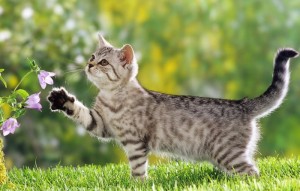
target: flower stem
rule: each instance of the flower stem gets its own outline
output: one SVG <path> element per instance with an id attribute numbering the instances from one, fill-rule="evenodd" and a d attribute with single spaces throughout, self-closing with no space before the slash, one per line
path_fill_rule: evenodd
<path id="1" fill-rule="evenodd" d="M 30 71 L 24 75 L 13 91 L 14 93 L 16 91 L 19 86 L 27 76 L 31 74 L 33 71 L 32 69 L 31 71 Z"/>

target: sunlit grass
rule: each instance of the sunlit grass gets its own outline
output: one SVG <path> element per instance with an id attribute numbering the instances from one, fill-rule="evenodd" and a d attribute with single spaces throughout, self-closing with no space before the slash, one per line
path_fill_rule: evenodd
<path id="1" fill-rule="evenodd" d="M 9 177 L 14 186 L 6 185 L 0 187 L 3 190 L 9 189 L 20 190 L 184 190 L 253 190 L 300 190 L 300 158 L 287 159 L 267 158 L 258 160 L 261 176 L 259 177 L 251 177 L 229 176 L 215 169 L 210 164 L 204 163 L 173 162 L 166 164 L 162 164 L 155 166 L 150 166 L 149 171 L 149 178 L 145 181 L 138 181 L 130 178 L 129 172 L 129 168 L 126 164 L 114 165 L 108 165 L 104 167 L 91 165 L 79 167 L 57 167 L 44 170 L 38 168 L 30 169 L 29 168 L 21 169 L 16 168 L 9 171 Z"/>

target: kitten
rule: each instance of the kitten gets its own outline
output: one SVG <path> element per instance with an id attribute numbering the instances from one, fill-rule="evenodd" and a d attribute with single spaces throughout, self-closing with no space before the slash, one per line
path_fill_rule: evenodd
<path id="1" fill-rule="evenodd" d="M 289 58 L 297 57 L 298 53 L 292 49 L 280 49 L 275 57 L 273 80 L 268 89 L 260 96 L 253 99 L 230 100 L 178 95 L 170 95 L 144 89 L 138 82 L 136 78 L 138 71 L 138 67 L 132 47 L 128 44 L 119 49 L 115 48 L 99 34 L 99 47 L 92 55 L 85 68 L 88 79 L 95 84 L 97 88 L 101 90 L 95 100 L 94 106 L 90 109 L 77 100 L 74 95 L 69 94 L 64 88 L 54 88 L 48 98 L 50 102 L 52 111 L 62 111 L 70 118 L 83 125 L 90 134 L 104 140 L 113 138 L 122 145 L 128 157 L 132 176 L 143 178 L 147 176 L 147 156 L 149 152 L 166 152 L 196 160 L 207 160 L 226 172 L 258 176 L 259 172 L 253 158 L 259 136 L 259 130 L 256 124 L 257 119 L 266 116 L 281 104 L 287 92 L 289 79 Z"/>

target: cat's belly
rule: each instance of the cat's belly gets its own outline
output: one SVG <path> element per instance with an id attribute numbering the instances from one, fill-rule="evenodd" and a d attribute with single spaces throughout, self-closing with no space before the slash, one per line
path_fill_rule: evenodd
<path id="1" fill-rule="evenodd" d="M 204 144 L 202 140 L 202 137 L 197 136 L 196 134 L 192 132 L 189 133 L 185 133 L 179 130 L 168 131 L 163 129 L 158 130 L 158 131 L 157 135 L 151 138 L 149 145 L 151 150 L 155 152 L 163 153 L 167 153 L 169 155 L 182 157 L 191 159 L 196 160 L 206 160 L 207 158 L 206 153 L 204 149 Z"/>
<path id="2" fill-rule="evenodd" d="M 176 148 L 168 146 L 163 146 L 159 148 L 154 150 L 155 149 L 151 149 L 151 153 L 152 152 L 161 156 L 166 157 L 177 158 L 185 160 L 205 161 L 209 161 L 209 157 L 203 152 L 193 151 L 186 148 Z"/>

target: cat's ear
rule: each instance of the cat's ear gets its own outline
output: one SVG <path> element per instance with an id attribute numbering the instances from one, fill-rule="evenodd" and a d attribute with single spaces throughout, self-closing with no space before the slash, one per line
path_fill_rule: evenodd
<path id="1" fill-rule="evenodd" d="M 134 52 L 132 47 L 130 46 L 132 45 L 127 44 L 125 45 L 121 48 L 121 55 L 122 53 L 121 61 L 125 61 L 125 65 L 124 66 L 127 64 L 131 64 L 133 62 L 134 58 Z"/>
<path id="2" fill-rule="evenodd" d="M 98 32 L 99 44 L 99 48 L 107 46 L 106 47 L 108 46 L 111 47 L 112 45 L 105 40 L 103 36 L 99 33 Z"/>

